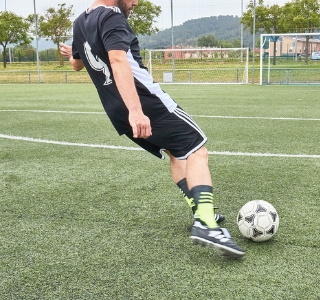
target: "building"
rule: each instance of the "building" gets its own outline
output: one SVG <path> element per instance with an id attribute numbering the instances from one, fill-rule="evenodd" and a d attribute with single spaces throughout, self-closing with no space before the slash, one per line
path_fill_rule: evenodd
<path id="1" fill-rule="evenodd" d="M 191 59 L 212 58 L 228 58 L 229 56 L 229 52 L 227 49 L 213 48 L 199 47 L 187 48 L 183 48 L 175 47 L 174 50 L 174 59 Z M 172 59 L 172 48 L 168 48 L 164 50 L 164 59 Z"/>
<path id="2" fill-rule="evenodd" d="M 283 36 L 279 38 L 279 39 L 276 43 L 276 51 L 275 55 L 278 56 L 294 56 L 305 55 L 306 53 L 306 39 L 305 37 Z M 310 39 L 309 40 L 309 44 L 308 51 L 310 57 L 313 52 L 315 52 L 320 51 L 320 39 L 316 39 L 312 38 Z M 267 53 L 268 51 L 270 56 L 274 56 L 274 44 L 270 39 L 269 44 L 269 49 L 265 49 Z"/>

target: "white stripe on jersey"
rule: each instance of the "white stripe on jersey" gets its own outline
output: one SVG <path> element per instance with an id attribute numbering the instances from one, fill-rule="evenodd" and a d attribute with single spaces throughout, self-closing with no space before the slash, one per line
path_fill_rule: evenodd
<path id="1" fill-rule="evenodd" d="M 177 105 L 175 102 L 167 93 L 163 92 L 159 84 L 158 83 L 154 83 L 152 78 L 146 69 L 141 69 L 139 65 L 134 59 L 132 55 L 131 50 L 128 50 L 127 54 L 127 58 L 129 62 L 132 69 L 133 75 L 138 81 L 142 83 L 145 88 L 149 90 L 150 93 L 155 95 L 158 97 L 171 113 L 176 109 Z"/>
<path id="2" fill-rule="evenodd" d="M 87 8 L 86 13 L 88 14 L 92 11 L 100 7 L 108 8 L 113 10 L 114 12 L 121 13 L 121 11 L 118 7 L 112 6 L 99 5 L 99 6 L 94 7 L 89 10 Z"/>

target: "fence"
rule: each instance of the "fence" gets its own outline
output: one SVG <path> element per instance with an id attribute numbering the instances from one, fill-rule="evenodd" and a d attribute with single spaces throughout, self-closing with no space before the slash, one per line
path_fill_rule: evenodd
<path id="1" fill-rule="evenodd" d="M 172 51 L 172 49 L 150 50 L 143 54 L 143 63 L 149 67 L 149 71 L 155 81 L 161 83 L 248 83 L 248 48 L 219 48 L 191 49 L 176 49 Z M 39 74 L 36 70 L 30 71 L 26 70 L 15 71 L 12 70 L 8 71 L 0 71 L 0 83 L 38 83 L 40 78 L 40 83 L 89 83 L 91 81 L 86 71 L 76 72 L 71 70 L 57 71 L 41 70 Z"/>
<path id="2" fill-rule="evenodd" d="M 39 77 L 40 74 L 40 82 L 43 83 L 90 83 L 92 82 L 87 72 L 83 71 L 77 72 L 71 70 L 69 71 L 41 71 L 39 75 L 37 71 L 0 71 L 0 84 L 13 83 L 22 83 L 27 84 L 38 83 Z"/>
<path id="3" fill-rule="evenodd" d="M 270 70 L 263 70 L 262 75 L 262 84 L 298 84 L 303 85 L 301 84 L 314 85 L 320 85 L 320 68 L 273 68 Z"/>
<path id="4" fill-rule="evenodd" d="M 248 83 L 248 67 L 249 53 L 248 48 L 188 48 L 184 49 L 157 49 L 148 51 L 148 63 L 149 71 L 156 82 L 171 83 Z"/>

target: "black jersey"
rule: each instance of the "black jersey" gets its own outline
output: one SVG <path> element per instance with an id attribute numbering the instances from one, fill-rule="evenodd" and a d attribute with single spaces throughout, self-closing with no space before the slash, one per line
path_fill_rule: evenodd
<path id="1" fill-rule="evenodd" d="M 119 134 L 123 134 L 132 130 L 128 120 L 128 111 L 120 95 L 115 83 L 107 52 L 113 50 L 122 50 L 126 51 L 128 60 L 132 69 L 135 84 L 141 103 L 144 114 L 148 116 L 152 125 L 174 111 L 177 105 L 173 99 L 166 93 L 161 90 L 160 85 L 154 82 L 147 69 L 142 63 L 138 40 L 128 23 L 123 13 L 116 7 L 99 6 L 91 10 L 83 13 L 75 20 L 73 31 L 74 36 L 73 47 L 73 54 L 74 58 L 81 58 L 99 94 L 103 106 L 111 121 Z"/>

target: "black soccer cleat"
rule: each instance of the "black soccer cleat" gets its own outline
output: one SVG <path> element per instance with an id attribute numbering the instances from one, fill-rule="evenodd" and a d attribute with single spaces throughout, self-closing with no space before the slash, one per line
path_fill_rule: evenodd
<path id="1" fill-rule="evenodd" d="M 218 222 L 218 224 L 223 222 L 225 220 L 225 216 L 221 214 L 217 213 L 214 213 L 214 218 L 216 222 L 217 224 Z M 198 217 L 196 213 L 194 213 L 194 221 L 199 221 Z"/>
<path id="2" fill-rule="evenodd" d="M 221 214 L 217 213 L 214 213 L 214 216 L 215 220 L 218 224 L 224 221 L 225 220 L 225 216 Z"/>
<path id="3" fill-rule="evenodd" d="M 228 258 L 237 259 L 244 257 L 245 251 L 233 241 L 232 242 L 231 237 L 227 229 L 218 227 L 216 228 L 209 228 L 206 226 L 202 225 L 199 221 L 195 221 L 192 229 L 190 238 L 192 239 L 194 244 L 199 244 L 203 246 L 207 246 L 215 248 L 220 251 L 221 255 Z"/>

